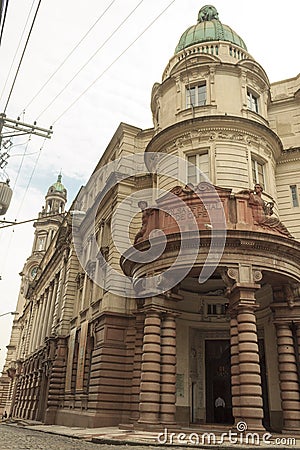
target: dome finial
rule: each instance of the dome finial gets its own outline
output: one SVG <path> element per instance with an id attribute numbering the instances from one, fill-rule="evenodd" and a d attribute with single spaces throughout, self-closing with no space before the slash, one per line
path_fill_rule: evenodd
<path id="1" fill-rule="evenodd" d="M 200 23 L 206 21 L 210 21 L 214 19 L 219 20 L 217 9 L 214 6 L 210 5 L 204 5 L 200 10 L 198 16 L 198 23 Z"/>

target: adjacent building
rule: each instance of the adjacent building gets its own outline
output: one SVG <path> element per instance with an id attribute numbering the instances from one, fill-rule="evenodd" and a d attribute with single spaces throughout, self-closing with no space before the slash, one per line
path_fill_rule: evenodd
<path id="1" fill-rule="evenodd" d="M 293 433 L 300 430 L 299 356 L 300 352 L 300 217 L 299 192 L 300 156 L 300 75 L 271 84 L 262 66 L 248 52 L 245 42 L 228 26 L 221 22 L 214 6 L 205 6 L 199 10 L 198 22 L 184 32 L 162 75 L 162 82 L 154 84 L 151 95 L 153 128 L 144 130 L 124 123 L 120 124 L 86 185 L 79 192 L 68 212 L 63 212 L 67 194 L 60 177 L 47 193 L 46 204 L 36 223 L 33 250 L 23 269 L 20 295 L 5 366 L 0 382 L 0 405 L 18 417 L 71 426 L 110 426 L 125 424 L 144 428 L 171 424 L 188 425 L 219 423 L 230 426 L 242 419 L 253 430 L 268 429 Z"/>

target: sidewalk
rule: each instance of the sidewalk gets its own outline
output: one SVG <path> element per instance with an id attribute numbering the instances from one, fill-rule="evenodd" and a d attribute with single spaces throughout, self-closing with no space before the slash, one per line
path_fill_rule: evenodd
<path id="1" fill-rule="evenodd" d="M 18 419 L 8 419 L 1 422 L 11 426 L 22 426 L 32 430 L 76 438 L 102 444 L 145 446 L 172 447 L 201 448 L 218 450 L 222 448 L 240 450 L 244 450 L 250 448 L 253 450 L 265 448 L 274 449 L 276 448 L 289 450 L 294 449 L 300 450 L 300 436 L 292 436 L 277 434 L 264 433 L 260 433 L 259 440 L 257 434 L 256 438 L 249 437 L 246 443 L 246 438 L 247 432 L 237 434 L 235 429 L 231 431 L 236 433 L 229 436 L 228 427 L 221 429 L 216 429 L 211 427 L 184 428 L 176 430 L 161 429 L 156 431 L 144 431 L 114 427 L 89 428 L 69 427 L 58 425 L 45 425 L 40 422 Z"/>

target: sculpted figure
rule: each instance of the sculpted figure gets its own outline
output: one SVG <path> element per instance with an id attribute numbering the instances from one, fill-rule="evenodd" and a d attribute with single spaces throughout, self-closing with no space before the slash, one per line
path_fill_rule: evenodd
<path id="1" fill-rule="evenodd" d="M 142 211 L 142 224 L 141 228 L 135 237 L 134 244 L 135 244 L 142 240 L 147 228 L 148 221 L 150 212 L 149 213 L 149 209 L 146 209 L 148 205 L 147 202 L 143 201 L 140 201 L 138 204 Z"/>
<path id="2" fill-rule="evenodd" d="M 259 184 L 255 184 L 254 190 L 249 191 L 249 204 L 251 207 L 254 220 L 256 223 L 263 227 L 268 228 L 275 230 L 281 234 L 288 237 L 293 238 L 287 229 L 280 221 L 277 217 L 271 217 L 273 213 L 273 208 L 274 204 L 265 202 L 262 198 L 263 187 Z"/>
<path id="3" fill-rule="evenodd" d="M 210 21 L 214 19 L 219 20 L 218 13 L 215 7 L 211 5 L 206 5 L 200 9 L 198 16 L 198 22 Z"/>

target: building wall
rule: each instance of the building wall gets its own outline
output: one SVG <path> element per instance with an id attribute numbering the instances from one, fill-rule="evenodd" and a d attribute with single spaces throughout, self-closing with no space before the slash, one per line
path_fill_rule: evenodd
<path id="1" fill-rule="evenodd" d="M 85 187 L 81 189 L 56 234 L 39 260 L 40 271 L 34 280 L 28 280 L 28 288 L 20 306 L 20 317 L 15 321 L 7 361 L 22 360 L 16 370 L 14 384 L 1 379 L 3 396 L 13 402 L 15 416 L 70 426 L 112 426 L 138 419 L 143 345 L 144 318 L 143 301 L 127 295 L 119 256 L 134 243 L 134 238 L 141 227 L 141 213 L 137 203 L 142 200 L 151 206 L 157 198 L 177 184 L 185 185 L 189 181 L 186 166 L 188 155 L 207 154 L 206 171 L 212 183 L 222 188 L 232 189 L 233 193 L 252 189 L 254 183 L 252 159 L 264 166 L 264 199 L 275 201 L 274 210 L 296 238 L 300 238 L 300 206 L 292 206 L 290 186 L 295 184 L 299 192 L 299 93 L 299 77 L 270 85 L 264 70 L 246 51 L 231 53 L 232 44 L 220 42 L 211 55 L 205 54 L 196 46 L 171 58 L 164 73 L 162 82 L 154 85 L 151 98 L 154 129 L 144 130 L 123 123 L 119 126 Z M 205 340 L 229 339 L 229 318 L 225 313 L 209 315 L 209 306 L 215 303 L 223 307 L 226 301 L 225 292 L 212 293 L 220 288 L 213 285 L 207 293 L 195 288 L 181 292 L 183 299 L 176 304 L 177 386 L 176 419 L 179 424 L 206 422 L 205 375 Z M 269 279 L 258 295 L 257 325 L 259 338 L 264 340 L 268 378 L 269 409 L 271 426 L 280 431 L 282 422 L 275 330 L 271 306 L 273 296 Z M 186 108 L 186 89 L 205 81 L 207 89 L 206 105 Z M 154 166 L 147 175 L 138 173 L 144 156 L 150 168 L 153 154 L 163 152 L 156 175 Z M 249 111 L 247 103 L 247 89 L 257 94 L 259 112 Z M 240 254 L 227 252 L 228 261 L 233 265 Z M 251 257 L 243 250 L 242 257 L 257 265 L 256 254 Z M 165 310 L 158 317 L 163 323 Z M 154 272 L 157 268 L 154 263 L 150 269 Z M 119 273 L 119 280 L 112 271 Z M 187 276 L 186 283 L 193 283 Z"/>

